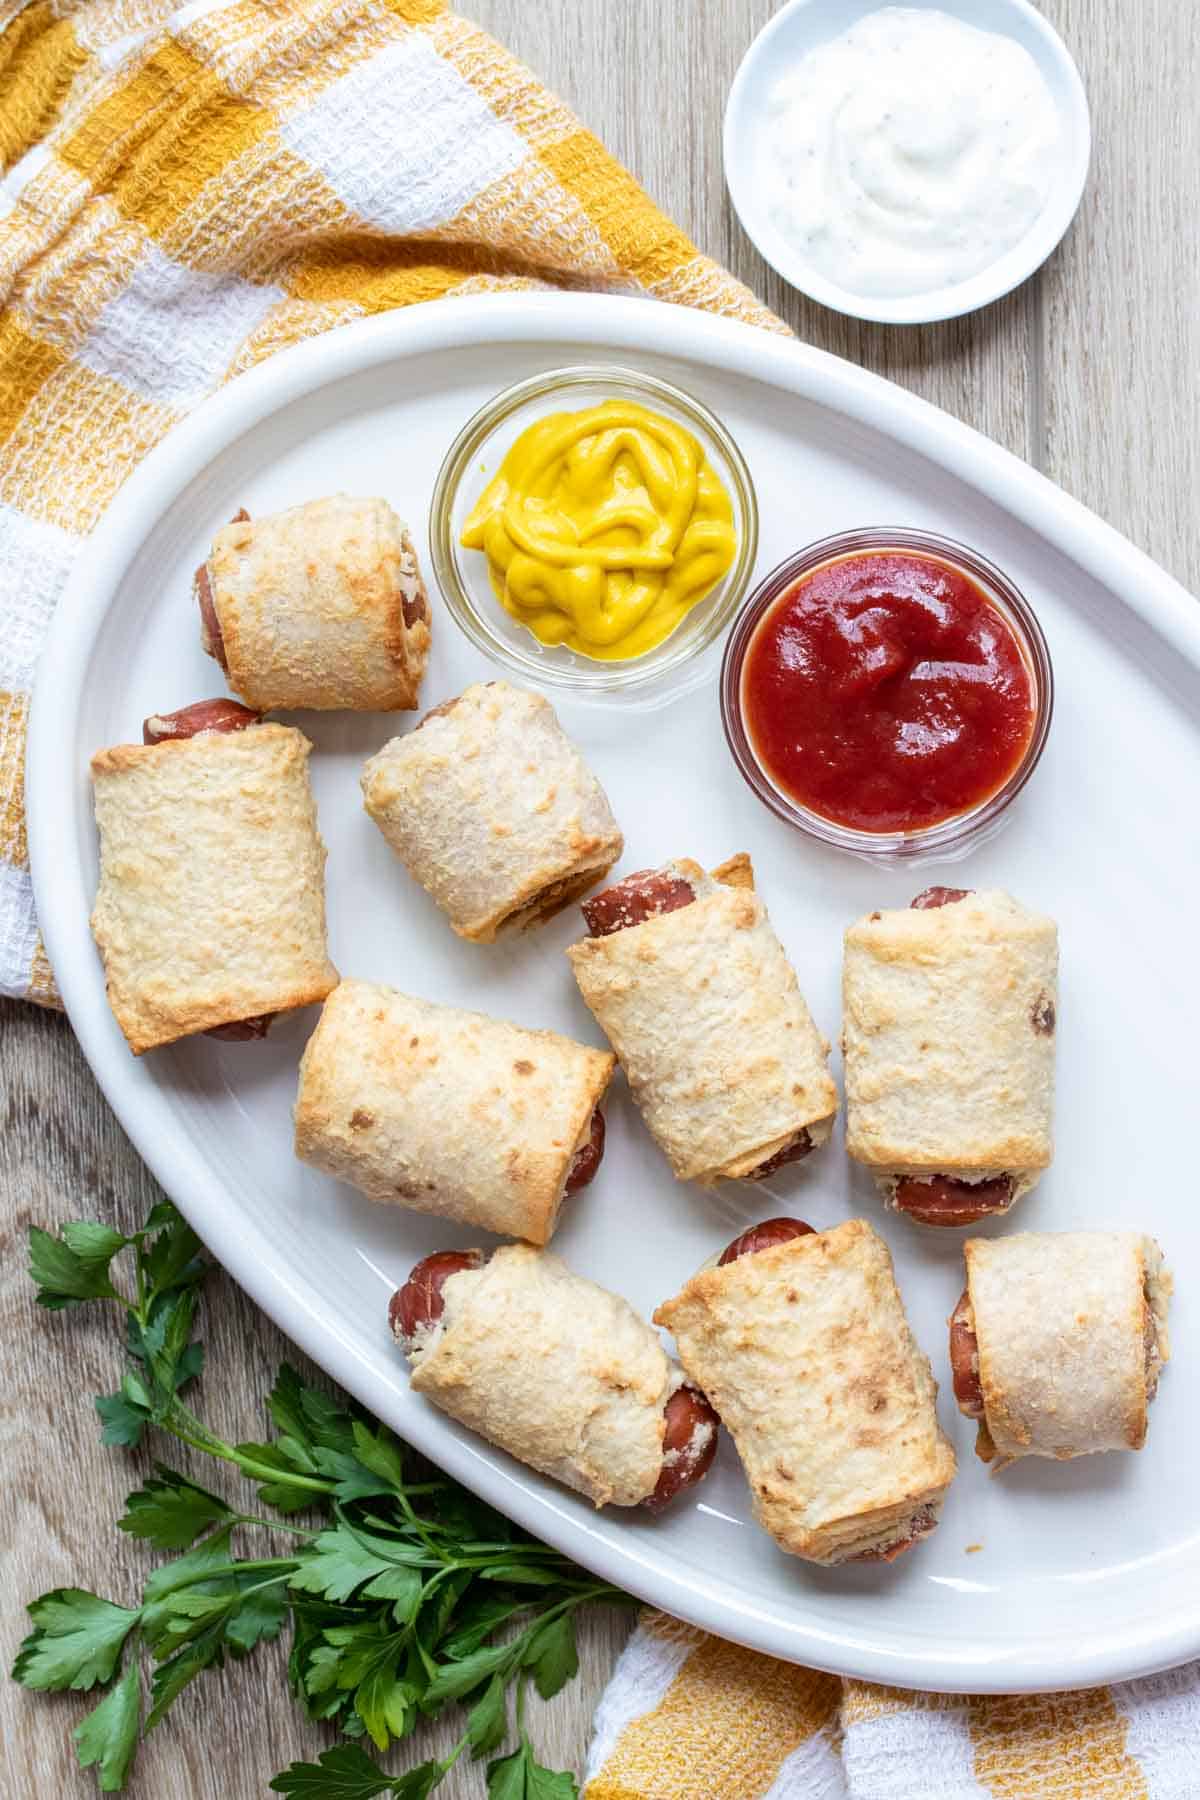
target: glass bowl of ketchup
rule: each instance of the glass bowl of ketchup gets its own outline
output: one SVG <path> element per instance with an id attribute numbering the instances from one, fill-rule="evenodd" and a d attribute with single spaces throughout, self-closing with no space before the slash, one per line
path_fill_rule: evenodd
<path id="1" fill-rule="evenodd" d="M 892 858 L 955 852 L 991 830 L 1032 774 L 1044 748 L 1053 708 L 1053 674 L 1046 641 L 1028 601 L 999 569 L 970 548 L 927 531 L 872 528 L 830 536 L 796 553 L 767 575 L 748 599 L 726 644 L 721 685 L 722 715 L 729 747 L 746 782 L 776 815 L 822 841 L 861 855 Z"/>

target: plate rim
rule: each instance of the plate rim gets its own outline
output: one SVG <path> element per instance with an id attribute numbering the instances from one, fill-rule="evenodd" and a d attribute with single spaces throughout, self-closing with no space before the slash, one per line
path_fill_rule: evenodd
<path id="1" fill-rule="evenodd" d="M 371 1367 L 354 1341 L 269 1254 L 271 1239 L 226 1204 L 203 1156 L 172 1124 L 168 1103 L 135 1059 L 113 1055 L 113 1026 L 88 925 L 90 902 L 73 844 L 79 781 L 72 737 L 60 729 L 64 703 L 77 695 L 118 581 L 152 523 L 228 443 L 286 405 L 379 363 L 487 343 L 545 343 L 677 358 L 763 382 L 881 432 L 993 501 L 1108 591 L 1200 670 L 1200 608 L 1179 582 L 1110 526 L 1015 455 L 905 389 L 828 353 L 746 323 L 637 297 L 524 293 L 463 296 L 443 306 L 418 306 L 359 320 L 289 348 L 232 381 L 178 424 L 128 478 L 76 559 L 43 648 L 32 697 L 26 755 L 26 802 L 32 883 L 42 935 L 71 1025 L 100 1088 L 143 1159 L 238 1284 L 333 1379 L 382 1418 L 395 1417 L 397 1392 Z M 434 1416 L 416 1408 L 396 1429 L 441 1467 L 531 1531 L 607 1579 L 694 1625 L 771 1655 L 865 1680 L 951 1693 L 1068 1690 L 1160 1671 L 1200 1655 L 1200 1603 L 1169 1619 L 1116 1626 L 1082 1644 L 1046 1643 L 1032 1650 L 990 1641 L 946 1653 L 930 1630 L 884 1642 L 824 1628 L 805 1617 L 802 1600 L 786 1626 L 708 1578 L 672 1569 L 632 1531 L 614 1545 L 562 1505 L 554 1485 L 492 1465 L 469 1437 L 437 1436 Z"/>

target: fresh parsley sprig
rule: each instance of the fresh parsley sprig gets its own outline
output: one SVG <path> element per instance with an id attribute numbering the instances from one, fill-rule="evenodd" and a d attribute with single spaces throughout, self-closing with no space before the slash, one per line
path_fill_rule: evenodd
<path id="1" fill-rule="evenodd" d="M 194 1679 L 290 1629 L 289 1684 L 303 1713 L 385 1750 L 454 1703 L 466 1708 L 465 1732 L 447 1757 L 388 1775 L 357 1742 L 343 1743 L 274 1777 L 271 1789 L 299 1800 L 426 1800 L 464 1751 L 481 1760 L 509 1739 L 509 1693 L 516 1688 L 515 1748 L 485 1766 L 488 1800 L 576 1800 L 575 1780 L 539 1764 L 524 1726 L 527 1682 L 548 1699 L 578 1672 L 574 1617 L 591 1601 L 625 1602 L 627 1597 L 533 1540 L 452 1482 L 410 1470 L 411 1452 L 376 1419 L 309 1386 L 285 1363 L 265 1404 L 276 1432 L 266 1440 L 230 1444 L 211 1431 L 183 1397 L 204 1368 L 203 1348 L 193 1337 L 198 1291 L 207 1269 L 198 1239 L 169 1202 L 158 1203 L 140 1231 L 127 1236 L 92 1220 L 68 1223 L 58 1236 L 30 1229 L 30 1267 L 40 1305 L 51 1310 L 98 1301 L 123 1310 L 128 1363 L 117 1392 L 96 1398 L 104 1443 L 133 1448 L 151 1427 L 233 1468 L 257 1488 L 257 1510 L 243 1510 L 164 1463 L 128 1500 L 118 1528 L 173 1556 L 147 1576 L 140 1605 L 129 1609 L 78 1588 L 55 1589 L 28 1606 L 33 1626 L 14 1663 L 13 1677 L 34 1690 L 107 1690 L 73 1734 L 80 1765 L 96 1768 L 101 1792 L 123 1790 L 139 1743 Z M 239 1556 L 233 1540 L 251 1525 L 285 1538 L 279 1556 Z M 149 1667 L 149 1707 L 143 1692 L 143 1662 Z M 292 1518 L 302 1510 L 316 1516 L 307 1527 Z"/>

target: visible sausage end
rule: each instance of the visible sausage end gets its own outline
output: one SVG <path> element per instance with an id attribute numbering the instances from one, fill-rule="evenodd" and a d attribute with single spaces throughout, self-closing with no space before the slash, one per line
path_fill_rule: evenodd
<path id="1" fill-rule="evenodd" d="M 193 587 L 200 613 L 202 648 L 218 662 L 224 672 L 229 673 L 221 626 L 215 606 L 207 561 L 196 570 Z M 243 506 L 231 517 L 230 524 L 248 522 L 251 516 Z"/>
<path id="2" fill-rule="evenodd" d="M 588 1141 L 574 1155 L 567 1174 L 564 1191 L 564 1198 L 571 1197 L 590 1184 L 598 1170 L 604 1154 L 606 1130 L 604 1116 L 598 1105 L 592 1112 Z"/>
<path id="3" fill-rule="evenodd" d="M 429 709 L 418 722 L 414 729 L 419 730 L 435 718 L 448 715 L 458 706 L 461 696 L 455 696 L 436 705 Z"/>
<path id="4" fill-rule="evenodd" d="M 718 1261 L 718 1267 L 726 1266 L 747 1255 L 752 1255 L 804 1235 L 814 1235 L 814 1229 L 803 1221 L 789 1217 L 778 1217 L 760 1223 L 748 1229 L 733 1240 L 722 1253 Z"/>
<path id="5" fill-rule="evenodd" d="M 757 1181 L 776 1173 L 780 1168 L 803 1159 L 811 1152 L 814 1146 L 811 1135 L 807 1129 L 803 1129 L 766 1161 L 748 1173 L 744 1178 Z"/>
<path id="6" fill-rule="evenodd" d="M 973 1183 L 957 1178 L 936 1175 L 929 1178 L 906 1177 L 897 1182 L 893 1197 L 893 1207 L 916 1222 L 938 1227 L 962 1227 L 1006 1211 L 1012 1203 L 1015 1181 L 1011 1174 Z"/>
<path id="7" fill-rule="evenodd" d="M 717 1450 L 719 1421 L 715 1411 L 705 1395 L 690 1383 L 684 1383 L 669 1396 L 664 1409 L 663 1463 L 655 1489 L 642 1503 L 650 1512 L 660 1511 L 686 1489 L 696 1485 L 707 1473 Z"/>
<path id="8" fill-rule="evenodd" d="M 969 1293 L 964 1290 L 949 1320 L 949 1355 L 954 1395 L 960 1410 L 967 1417 L 977 1421 L 984 1417 L 984 1404 L 979 1366 L 978 1345 Z"/>
<path id="9" fill-rule="evenodd" d="M 210 1028 L 202 1034 L 223 1041 L 244 1041 L 259 1040 L 265 1038 L 277 1014 L 273 1012 L 234 1021 Z"/>
<path id="10" fill-rule="evenodd" d="M 231 699 L 220 698 L 200 701 L 165 715 L 151 715 L 143 721 L 142 733 L 144 745 L 189 739 L 196 736 L 234 733 L 262 723 L 262 714 Z"/>
<path id="11" fill-rule="evenodd" d="M 933 1508 L 928 1506 L 918 1510 L 909 1522 L 905 1534 L 890 1545 L 860 1553 L 846 1560 L 857 1563 L 870 1563 L 891 1562 L 907 1552 L 936 1529 L 938 1520 Z"/>
<path id="12" fill-rule="evenodd" d="M 640 925 L 651 919 L 684 908 L 696 900 L 695 890 L 687 880 L 660 871 L 644 870 L 634 873 L 583 903 L 581 908 L 590 937 L 598 938 Z"/>
<path id="13" fill-rule="evenodd" d="M 218 663 L 224 672 L 229 673 L 222 631 L 217 613 L 207 564 L 202 564 L 195 572 L 193 588 L 200 614 L 201 640 L 204 651 Z"/>
<path id="14" fill-rule="evenodd" d="M 388 1319 L 393 1334 L 407 1354 L 411 1354 L 414 1343 L 421 1332 L 429 1329 L 441 1319 L 444 1308 L 444 1286 L 450 1276 L 483 1266 L 484 1254 L 480 1249 L 466 1251 L 448 1251 L 433 1253 L 416 1264 L 404 1285 L 394 1293 L 389 1304 Z"/>
<path id="15" fill-rule="evenodd" d="M 932 910 L 956 903 L 968 897 L 974 891 L 941 886 L 931 886 L 914 897 L 910 904 L 910 910 Z"/>

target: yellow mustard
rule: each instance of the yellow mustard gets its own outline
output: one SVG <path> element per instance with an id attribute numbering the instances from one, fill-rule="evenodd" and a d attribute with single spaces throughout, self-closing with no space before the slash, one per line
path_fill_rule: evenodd
<path id="1" fill-rule="evenodd" d="M 697 440 L 677 423 L 632 401 L 611 400 L 587 409 L 548 415 L 526 429 L 512 446 L 463 527 L 462 546 L 486 552 L 493 589 L 506 610 L 546 645 L 564 645 L 595 660 L 626 660 L 640 657 L 663 641 L 724 575 L 732 561 L 737 542 L 730 499 Z"/>

